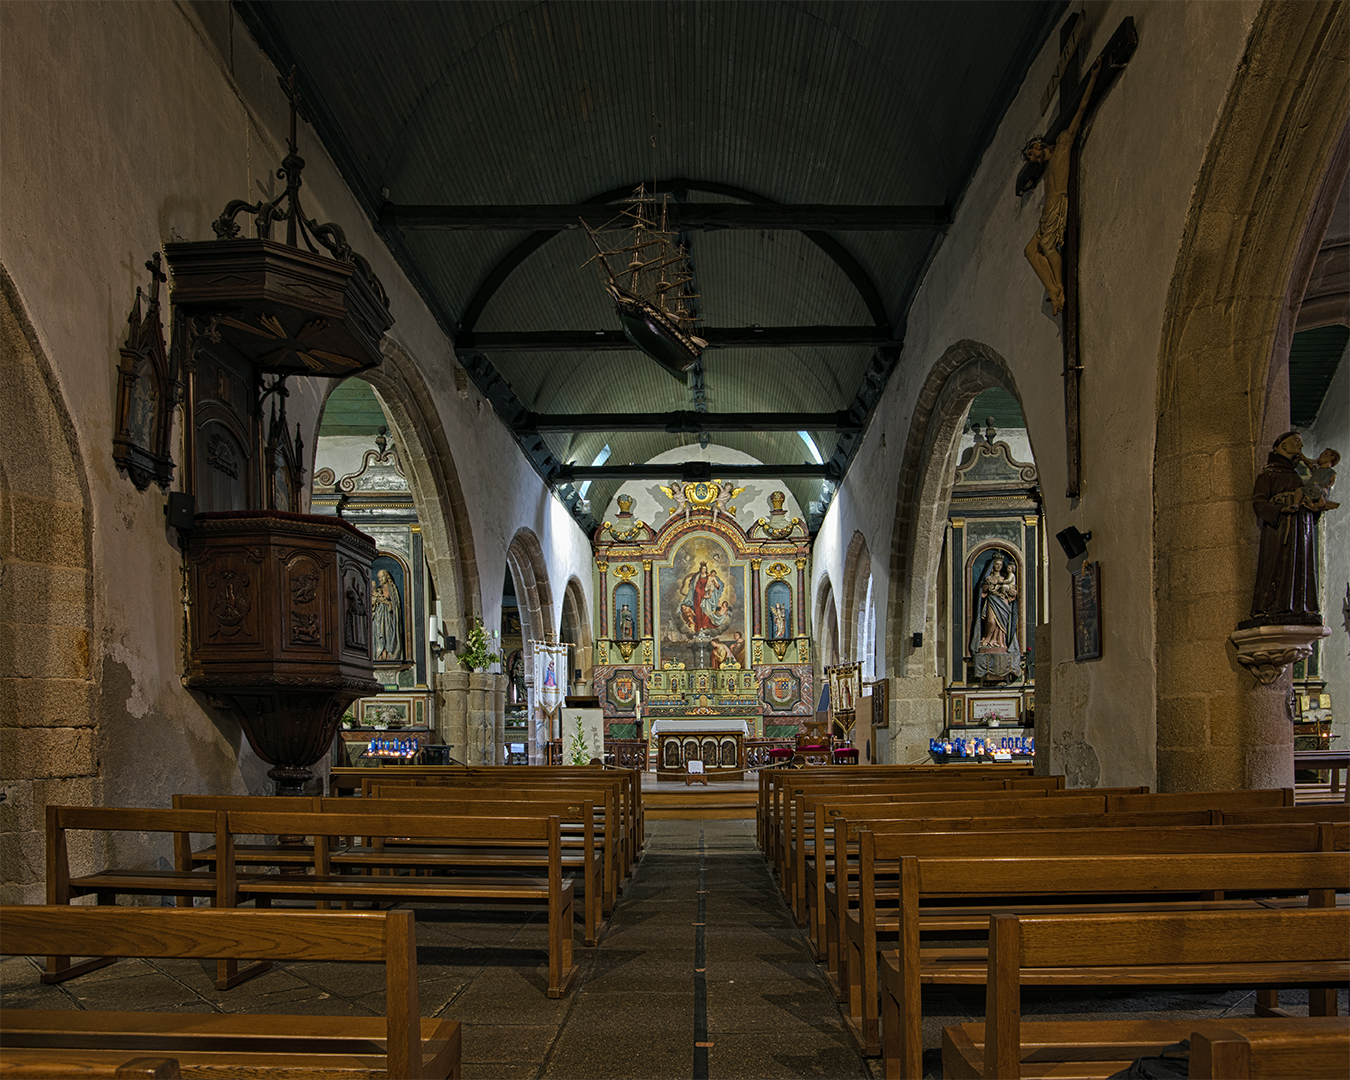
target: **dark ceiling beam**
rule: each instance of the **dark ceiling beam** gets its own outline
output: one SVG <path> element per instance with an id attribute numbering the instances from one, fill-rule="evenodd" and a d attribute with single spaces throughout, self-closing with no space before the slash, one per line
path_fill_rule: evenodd
<path id="1" fill-rule="evenodd" d="M 666 209 L 671 230 L 874 231 L 930 231 L 944 229 L 951 224 L 951 213 L 947 206 L 911 205 L 745 204 L 669 202 Z M 576 229 L 582 221 L 596 229 L 612 222 L 624 208 L 622 203 L 593 202 L 574 204 L 514 205 L 473 205 L 395 204 L 386 202 L 379 210 L 379 225 L 384 228 L 478 231 L 523 231 Z"/>
<path id="2" fill-rule="evenodd" d="M 874 346 L 892 343 L 889 328 L 872 325 L 857 326 L 817 326 L 702 328 L 696 332 L 708 342 L 708 348 L 768 348 Z M 488 353 L 520 351 L 634 351 L 638 348 L 619 330 L 550 330 L 546 331 L 507 331 L 462 333 L 456 341 L 457 350 L 481 350 Z"/>
<path id="3" fill-rule="evenodd" d="M 723 464 L 700 461 L 687 461 L 682 463 L 590 466 L 562 465 L 552 478 L 555 485 L 608 479 L 629 480 L 651 479 L 666 480 L 677 478 L 687 481 L 718 479 L 780 479 L 797 478 L 837 480 L 840 474 L 831 463 L 764 464 L 748 465 Z"/>
<path id="4" fill-rule="evenodd" d="M 466 306 L 457 329 L 456 339 L 472 330 L 496 292 L 522 263 L 563 229 L 577 227 L 574 217 L 556 228 L 535 230 L 490 270 Z M 805 230 L 804 235 L 821 249 L 836 264 L 858 291 L 871 316 L 879 327 L 889 327 L 889 314 L 877 288 L 866 271 L 838 240 L 823 230 Z M 753 192 L 733 186 L 708 181 L 678 178 L 658 182 L 649 189 L 655 193 L 671 193 L 678 200 L 690 191 L 699 191 L 742 200 L 754 207 L 774 207 L 778 205 Z M 609 206 L 609 218 L 615 211 L 612 203 L 631 194 L 636 185 L 629 184 L 596 194 L 583 205 Z M 402 238 L 398 226 L 390 225 L 383 228 L 384 234 Z M 719 206 L 727 204 L 691 204 L 680 202 L 675 205 Z"/>
<path id="5" fill-rule="evenodd" d="M 762 412 L 728 413 L 707 413 L 691 411 L 677 411 L 665 413 L 526 414 L 519 422 L 519 430 L 545 433 L 622 432 L 663 432 L 673 434 L 697 434 L 701 432 L 723 432 L 816 431 L 855 432 L 861 430 L 861 423 L 847 411 L 810 413 Z"/>

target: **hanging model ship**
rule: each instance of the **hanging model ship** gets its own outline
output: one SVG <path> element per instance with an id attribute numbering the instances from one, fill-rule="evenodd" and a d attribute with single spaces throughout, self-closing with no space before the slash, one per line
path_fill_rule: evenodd
<path id="1" fill-rule="evenodd" d="M 688 306 L 698 295 L 687 290 L 694 279 L 688 253 L 668 224 L 667 196 L 659 198 L 659 225 L 655 213 L 658 201 L 640 186 L 615 218 L 597 230 L 581 222 L 597 253 L 584 265 L 599 262 L 602 282 L 614 301 L 625 335 L 634 345 L 681 381 L 700 358 L 708 343 L 693 331 L 697 315 Z M 628 255 L 627 265 L 615 270 Z"/>

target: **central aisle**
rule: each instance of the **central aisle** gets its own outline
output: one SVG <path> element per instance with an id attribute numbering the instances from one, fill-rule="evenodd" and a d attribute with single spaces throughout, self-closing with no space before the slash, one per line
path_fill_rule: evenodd
<path id="1" fill-rule="evenodd" d="M 648 820 L 645 855 L 579 988 L 543 1070 L 543 1077 L 730 1078 L 866 1077 L 870 1075 L 843 1027 L 839 1010 L 769 874 L 754 839 L 753 820 Z"/>

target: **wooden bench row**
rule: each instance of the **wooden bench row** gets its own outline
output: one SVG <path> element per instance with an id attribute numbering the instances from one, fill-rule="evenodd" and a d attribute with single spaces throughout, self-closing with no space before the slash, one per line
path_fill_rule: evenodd
<path id="1" fill-rule="evenodd" d="M 461 1031 L 458 1022 L 420 1018 L 414 913 L 410 912 L 287 912 L 248 910 L 59 906 L 5 906 L 0 909 L 0 954 L 39 955 L 69 948 L 71 942 L 110 957 L 187 958 L 239 961 L 267 957 L 280 960 L 384 963 L 387 1015 L 375 1017 L 4 1009 L 0 1026 L 4 1046 L 0 1076 L 215 1076 L 378 1080 L 382 1078 L 458 1078 L 461 1074 Z"/>
<path id="2" fill-rule="evenodd" d="M 832 976 L 840 967 L 838 944 L 839 906 L 841 894 L 851 903 L 857 901 L 858 835 L 859 830 L 924 835 L 951 835 L 950 850 L 977 850 L 991 855 L 1044 854 L 1042 836 L 1056 832 L 1121 836 L 1126 850 L 1316 850 L 1329 843 L 1334 850 L 1350 849 L 1350 809 L 1285 807 L 1249 810 L 1173 810 L 1053 814 L 1049 804 L 1038 814 L 975 816 L 983 804 L 968 805 L 971 816 L 944 818 L 891 818 L 891 806 L 824 805 L 825 812 L 840 811 L 833 818 L 831 845 L 821 857 L 806 862 L 807 917 L 811 941 Z M 1119 830 L 1148 830 L 1153 838 L 1133 838 Z M 1094 841 L 1070 838 L 1068 842 L 1082 850 Z M 1317 825 L 1329 822 L 1335 826 L 1325 836 L 1317 831 Z M 969 840 L 966 834 L 994 834 Z M 1251 826 L 1261 826 L 1254 832 L 1240 831 Z"/>
<path id="3" fill-rule="evenodd" d="M 562 997 L 578 972 L 573 960 L 574 884 L 564 877 L 559 817 L 471 817 L 326 811 L 131 809 L 48 806 L 47 811 L 47 900 L 51 905 L 67 905 L 80 896 L 95 895 L 100 905 L 113 905 L 118 895 L 175 896 L 183 906 L 201 898 L 219 908 L 233 908 L 250 900 L 264 908 L 277 899 L 312 901 L 321 907 L 331 903 L 476 902 L 547 905 L 548 997 Z M 171 833 L 180 839 L 197 832 L 214 835 L 213 869 L 193 868 L 190 853 L 174 871 L 111 868 L 78 877 L 70 873 L 68 831 L 81 830 Z M 350 848 L 334 848 L 334 836 L 392 839 L 401 844 L 429 841 L 420 856 L 429 863 L 437 853 L 430 845 L 441 846 L 450 856 L 438 863 L 436 875 L 353 872 L 375 867 L 386 871 L 377 849 L 362 853 Z M 310 871 L 273 870 L 246 863 L 242 872 L 234 849 L 239 836 L 296 835 L 310 837 Z M 470 876 L 458 870 L 482 871 L 474 847 L 522 847 L 516 858 L 524 872 L 539 868 L 534 852 L 546 850 L 546 872 Z M 94 952 L 94 959 L 74 964 L 70 955 L 50 954 L 44 982 L 60 982 L 112 961 Z M 217 985 L 224 990 L 266 969 L 268 959 L 240 972 L 235 959 L 223 958 L 218 968 Z M 335 866 L 335 858 L 351 857 Z"/>
<path id="4" fill-rule="evenodd" d="M 1195 1020 L 1136 1023 L 1079 1021 L 1022 1024 L 1020 994 L 1022 985 L 1203 985 L 1222 986 L 1321 985 L 1331 994 L 1350 977 L 1350 909 L 1243 912 L 1177 912 L 1125 916 L 999 915 L 990 919 L 985 1021 L 943 1028 L 943 1074 L 948 1078 L 1103 1077 L 1124 1069 L 1137 1057 L 1158 1055 L 1165 1046 L 1191 1035 L 1189 1076 L 1343 1077 L 1350 1062 L 1350 1026 L 1332 1015 L 1280 1020 L 1237 1018 L 1193 1031 Z M 914 1037 L 901 1011 L 907 1005 L 888 988 L 884 1031 L 897 1033 L 898 1053 L 886 1053 L 886 1077 L 914 1076 L 912 1055 L 905 1060 L 905 1039 Z M 920 979 L 934 951 L 917 959 Z"/>
<path id="5" fill-rule="evenodd" d="M 921 985 L 984 986 L 987 965 L 987 947 L 921 950 L 921 934 L 940 930 L 945 936 L 980 920 L 986 928 L 991 915 L 1030 913 L 1121 920 L 1122 925 L 1152 914 L 1208 911 L 1211 914 L 1260 914 L 1272 901 L 1268 897 L 1307 897 L 1309 907 L 1332 907 L 1334 890 L 1350 884 L 1350 870 L 1340 852 L 1033 856 L 1020 858 L 922 858 L 904 853 L 908 846 L 900 839 L 864 831 L 859 906 L 846 914 L 843 932 L 847 949 L 848 1013 L 846 1020 L 865 1053 L 876 1054 L 878 1047 L 877 993 L 896 1004 L 885 1025 L 887 1057 L 896 1057 L 905 1064 L 896 1072 L 888 1060 L 888 1075 L 913 1075 L 921 1054 Z M 895 910 L 897 948 L 880 951 L 874 867 L 893 858 L 900 866 L 899 906 Z M 1111 973 L 1046 973 L 1041 985 L 1109 985 L 1116 981 Z M 1266 987 L 1311 985 L 1319 980 L 1302 978 L 1297 964 L 1284 971 L 1288 978 L 1265 980 Z M 944 908 L 936 907 L 938 919 L 924 926 L 923 915 L 934 914 L 934 905 L 960 900 L 956 926 L 940 921 Z M 1314 1015 L 1333 1015 L 1335 996 L 1314 996 Z M 1178 981 L 1158 972 L 1158 984 Z M 1234 892 L 1254 899 L 1235 904 Z"/>
<path id="6" fill-rule="evenodd" d="M 469 817 L 558 816 L 561 824 L 563 869 L 573 873 L 585 899 L 583 925 L 585 945 L 596 945 L 614 905 L 615 841 L 612 834 L 613 819 L 591 801 L 604 796 L 604 791 L 572 791 L 565 800 L 548 790 L 509 791 L 489 799 L 485 793 L 398 787 L 385 794 L 381 788 L 370 799 L 175 795 L 174 806 L 179 809 L 239 811 L 404 814 Z M 449 852 L 442 843 L 391 844 L 383 837 L 363 833 L 331 851 L 331 863 L 339 868 L 432 870 L 453 865 L 460 869 L 476 866 L 483 872 L 526 866 L 547 868 L 548 851 L 523 841 L 515 844 L 464 841 Z M 294 835 L 289 840 L 234 844 L 235 859 L 240 863 L 313 868 L 313 847 Z M 181 871 L 216 862 L 216 848 L 191 849 L 184 834 L 175 839 L 175 864 Z"/>
<path id="7" fill-rule="evenodd" d="M 881 1051 L 878 992 L 905 949 L 906 932 L 923 933 L 968 933 L 987 926 L 991 915 L 1033 911 L 1048 915 L 1115 914 L 1131 919 L 1151 910 L 1174 914 L 1188 907 L 1254 915 L 1279 902 L 1232 896 L 1232 890 L 1261 883 L 1238 877 L 1229 887 L 1173 891 L 1142 874 L 1138 883 L 1142 895 L 1129 895 L 1124 878 L 1099 891 L 1074 892 L 1064 864 L 1028 861 L 1027 855 L 1117 858 L 1127 850 L 1187 858 L 1179 853 L 1312 851 L 1323 856 L 1350 846 L 1350 816 L 1328 807 L 1292 807 L 1292 791 L 1208 793 L 1191 796 L 1149 796 L 1142 793 L 1070 793 L 969 790 L 960 795 L 918 794 L 901 783 L 875 782 L 840 793 L 838 785 L 809 775 L 789 794 L 796 805 L 778 835 L 778 846 L 793 857 L 784 860 L 789 902 L 801 899 L 808 922 L 827 959 L 837 946 L 838 924 L 828 925 L 831 906 L 847 920 L 848 947 L 835 961 L 848 1007 L 850 1029 L 866 1054 Z M 944 858 L 954 869 L 946 892 L 936 890 L 906 918 L 900 914 L 900 856 L 878 874 L 873 865 L 871 897 L 863 904 L 857 879 L 858 830 L 891 832 L 898 847 L 923 864 Z M 1041 892 L 1034 896 L 1012 888 L 1007 895 L 966 891 L 959 869 L 977 867 L 974 879 L 990 863 L 1032 866 Z M 916 993 L 903 1002 L 893 994 L 884 1034 L 892 1040 L 902 1022 L 915 1030 L 904 1067 L 887 1062 L 888 1075 L 917 1075 L 921 1006 Z M 876 933 L 896 933 L 902 948 L 883 955 L 879 979 L 868 968 L 878 965 Z M 961 953 L 969 971 L 980 967 L 979 982 L 987 978 L 987 950 L 981 947 Z M 1309 894 L 1308 881 L 1267 884 L 1269 893 Z M 1278 1011 L 1273 979 L 1259 994 L 1264 1012 Z M 1348 885 L 1345 857 L 1332 855 L 1337 881 Z M 1315 1008 L 1335 1010 L 1323 984 Z M 872 912 L 872 939 L 864 944 L 866 910 Z M 1332 893 L 1323 889 L 1317 902 L 1327 902 Z"/>
<path id="8" fill-rule="evenodd" d="M 378 769 L 338 767 L 331 770 L 329 796 L 347 796 L 359 793 L 368 782 L 398 784 L 419 781 L 450 785 L 485 787 L 491 789 L 515 789 L 527 787 L 605 784 L 614 786 L 623 840 L 623 865 L 625 874 L 631 871 L 645 842 L 645 817 L 640 773 L 635 770 L 589 766 L 489 766 L 483 767 L 387 765 Z"/>

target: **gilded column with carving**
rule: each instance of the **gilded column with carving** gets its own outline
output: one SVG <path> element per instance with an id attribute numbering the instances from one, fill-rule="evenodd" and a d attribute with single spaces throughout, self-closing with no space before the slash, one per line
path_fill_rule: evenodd
<path id="1" fill-rule="evenodd" d="M 750 562 L 751 572 L 752 637 L 761 637 L 763 633 L 761 613 L 760 578 L 761 560 L 753 558 Z"/>
<path id="2" fill-rule="evenodd" d="M 798 558 L 795 563 L 797 570 L 797 611 L 798 637 L 806 637 L 806 612 L 805 571 L 807 563 L 806 558 Z"/>
<path id="3" fill-rule="evenodd" d="M 643 638 L 651 638 L 653 634 L 653 560 L 647 559 L 642 562 L 644 576 L 643 595 Z"/>
<path id="4" fill-rule="evenodd" d="M 607 583 L 608 561 L 597 561 L 596 565 L 599 575 L 599 616 L 600 638 L 605 639 L 609 638 L 608 629 L 608 609 L 609 605 Z"/>

